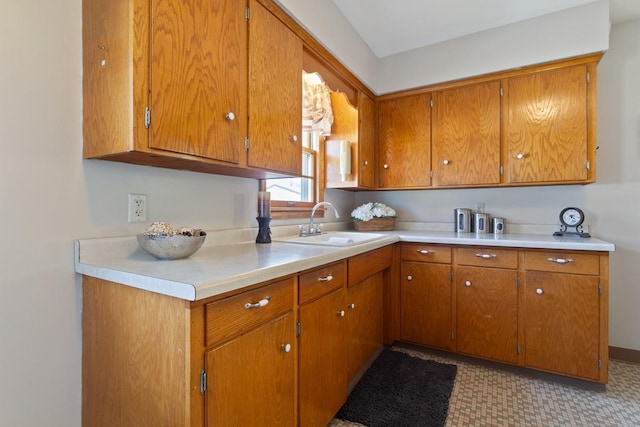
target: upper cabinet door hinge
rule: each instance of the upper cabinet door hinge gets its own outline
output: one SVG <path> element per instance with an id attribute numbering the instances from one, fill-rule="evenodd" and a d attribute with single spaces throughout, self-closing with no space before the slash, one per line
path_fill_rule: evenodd
<path id="1" fill-rule="evenodd" d="M 517 343 L 517 347 L 516 350 L 518 355 L 520 354 L 521 350 L 521 348 L 520 343 Z"/>
<path id="2" fill-rule="evenodd" d="M 603 292 L 603 289 L 601 284 L 598 284 L 598 295 L 601 296 L 602 296 Z"/>
<path id="3" fill-rule="evenodd" d="M 503 167 L 504 166 L 500 165 L 499 170 L 499 175 L 502 176 L 504 172 Z"/>
<path id="4" fill-rule="evenodd" d="M 249 149 L 249 143 L 250 145 L 249 138 L 247 137 L 245 137 L 245 151 L 248 151 Z"/>
<path id="5" fill-rule="evenodd" d="M 207 380 L 206 382 L 207 376 L 205 369 L 201 370 L 200 379 L 200 391 L 202 395 L 204 395 L 206 391 L 207 387 Z"/>
<path id="6" fill-rule="evenodd" d="M 587 71 L 586 76 L 586 82 L 589 83 L 590 83 L 590 73 L 591 72 Z"/>
<path id="7" fill-rule="evenodd" d="M 145 128 L 149 129 L 150 128 L 151 120 L 151 115 L 150 108 L 145 106 L 144 121 Z"/>
<path id="8" fill-rule="evenodd" d="M 505 95 L 504 94 L 503 87 L 500 87 L 500 95 L 501 97 Z"/>
<path id="9" fill-rule="evenodd" d="M 590 170 L 590 162 L 588 159 L 586 162 L 586 170 Z"/>
<path id="10" fill-rule="evenodd" d="M 245 9 L 245 20 L 248 21 L 249 21 L 250 17 L 250 11 L 249 6 L 246 6 Z"/>
<path id="11" fill-rule="evenodd" d="M 431 99 L 430 102 L 430 107 L 433 108 L 434 104 L 433 99 Z"/>
<path id="12" fill-rule="evenodd" d="M 519 289 L 521 285 L 521 280 L 519 276 L 517 278 L 516 285 L 517 283 L 517 288 Z"/>
<path id="13" fill-rule="evenodd" d="M 299 321 L 296 324 L 296 328 L 295 333 L 296 337 L 299 337 L 301 333 L 301 325 Z"/>

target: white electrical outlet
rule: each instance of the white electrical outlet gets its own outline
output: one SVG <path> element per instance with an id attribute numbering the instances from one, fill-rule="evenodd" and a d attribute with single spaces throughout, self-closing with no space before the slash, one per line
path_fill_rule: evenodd
<path id="1" fill-rule="evenodd" d="M 147 221 L 147 207 L 146 202 L 147 196 L 143 194 L 129 194 L 128 205 L 128 223 L 138 223 Z"/>

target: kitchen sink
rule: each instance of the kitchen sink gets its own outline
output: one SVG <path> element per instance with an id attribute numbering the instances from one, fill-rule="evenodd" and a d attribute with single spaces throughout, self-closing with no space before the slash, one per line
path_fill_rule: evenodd
<path id="1" fill-rule="evenodd" d="M 273 241 L 289 243 L 331 246 L 350 246 L 364 243 L 385 237 L 385 234 L 353 232 L 327 232 L 319 235 L 303 236 L 292 236 L 276 238 L 272 238 Z"/>

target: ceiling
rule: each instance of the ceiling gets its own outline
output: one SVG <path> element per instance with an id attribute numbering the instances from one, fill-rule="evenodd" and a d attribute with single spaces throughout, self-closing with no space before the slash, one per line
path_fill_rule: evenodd
<path id="1" fill-rule="evenodd" d="M 408 0 L 333 0 L 337 7 L 369 46 L 374 53 L 379 58 L 497 27 L 594 2 L 594 0 Z M 614 23 L 640 18 L 640 1 L 632 0 L 610 0 L 610 19 Z"/>

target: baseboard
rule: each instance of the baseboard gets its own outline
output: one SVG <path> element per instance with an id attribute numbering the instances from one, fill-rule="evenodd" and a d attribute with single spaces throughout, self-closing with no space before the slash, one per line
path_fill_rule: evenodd
<path id="1" fill-rule="evenodd" d="M 618 360 L 623 361 L 635 363 L 640 363 L 640 350 L 635 350 L 617 347 L 609 346 L 609 358 Z"/>

